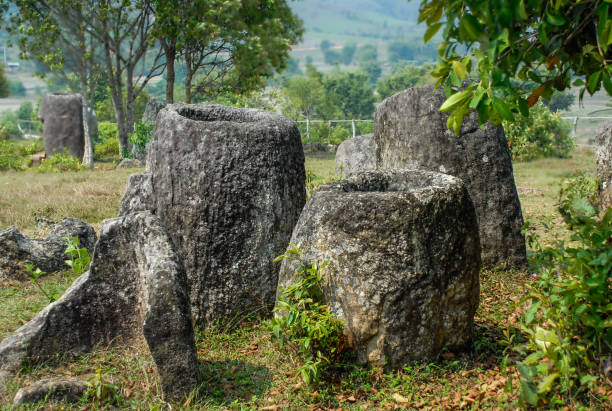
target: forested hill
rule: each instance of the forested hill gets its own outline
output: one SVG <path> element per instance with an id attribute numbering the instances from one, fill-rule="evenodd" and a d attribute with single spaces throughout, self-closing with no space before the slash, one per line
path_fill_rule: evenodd
<path id="1" fill-rule="evenodd" d="M 419 1 L 394 0 L 299 0 L 290 2 L 291 6 L 304 22 L 306 30 L 303 46 L 313 46 L 323 39 L 337 43 L 344 43 L 348 41 L 364 42 L 369 41 L 387 41 L 400 38 L 413 38 L 421 35 L 425 28 L 416 25 L 418 13 Z"/>

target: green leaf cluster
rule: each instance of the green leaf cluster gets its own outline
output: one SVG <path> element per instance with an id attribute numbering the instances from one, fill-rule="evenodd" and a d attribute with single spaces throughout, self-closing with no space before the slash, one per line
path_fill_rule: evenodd
<path id="1" fill-rule="evenodd" d="M 297 261 L 298 266 L 295 272 L 294 282 L 282 291 L 278 299 L 274 317 L 270 322 L 270 328 L 274 336 L 282 345 L 286 346 L 299 356 L 301 364 L 295 372 L 307 383 L 314 383 L 319 382 L 326 371 L 335 361 L 341 352 L 343 343 L 343 323 L 331 313 L 328 305 L 324 303 L 324 296 L 321 286 L 321 272 L 327 263 L 319 264 L 306 262 L 302 260 L 299 246 L 291 244 L 286 253 L 278 257 L 275 262 L 287 259 Z"/>
<path id="2" fill-rule="evenodd" d="M 596 380 L 605 381 L 603 365 L 612 358 L 612 292 L 612 207 L 601 218 L 595 203 L 595 183 L 582 175 L 563 183 L 559 203 L 559 208 L 572 234 L 568 245 L 562 242 L 554 247 L 547 247 L 538 254 L 545 257 L 533 261 L 540 267 L 537 281 L 529 287 L 528 308 L 524 315 L 522 328 L 528 337 L 527 349 L 532 353 L 517 365 L 521 375 L 520 400 L 524 407 L 573 405 L 579 404 Z"/>
<path id="3" fill-rule="evenodd" d="M 450 113 L 448 127 L 457 133 L 465 116 L 473 109 L 477 110 L 481 125 L 490 120 L 496 125 L 504 121 L 512 121 L 517 114 L 528 115 L 528 108 L 534 105 L 540 97 L 548 100 L 554 91 L 576 86 L 581 87 L 580 99 L 587 90 L 591 95 L 602 88 L 612 96 L 612 3 L 608 0 L 555 0 L 543 2 L 538 0 L 511 0 L 507 1 L 489 0 L 421 0 L 419 21 L 427 25 L 425 40 L 429 41 L 441 28 L 443 41 L 438 48 L 439 65 L 432 73 L 444 87 L 448 98 L 442 111 Z M 511 83 L 513 79 L 537 84 L 537 88 L 527 91 Z M 469 76 L 474 68 L 471 88 L 463 89 L 461 81 Z"/>
<path id="4" fill-rule="evenodd" d="M 40 167 L 35 168 L 35 171 L 40 173 L 49 172 L 55 173 L 73 171 L 80 171 L 85 169 L 85 168 L 79 159 L 76 158 L 66 151 L 54 154 L 48 158 L 42 159 Z"/>
<path id="5" fill-rule="evenodd" d="M 70 259 L 65 261 L 66 264 L 71 267 L 75 275 L 80 275 L 87 271 L 91 262 L 91 257 L 87 249 L 80 246 L 80 240 L 77 236 L 73 237 L 69 235 L 65 238 L 67 247 L 64 253 L 70 257 Z"/>
<path id="6" fill-rule="evenodd" d="M 152 139 L 155 126 L 152 122 L 148 121 L 138 121 L 134 127 L 134 132 L 129 134 L 128 140 L 133 146 L 133 153 L 139 156 L 145 155 L 147 150 L 147 145 Z"/>

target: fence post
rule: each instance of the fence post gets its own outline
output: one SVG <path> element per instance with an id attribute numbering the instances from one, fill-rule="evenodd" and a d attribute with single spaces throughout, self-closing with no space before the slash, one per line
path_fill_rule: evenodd
<path id="1" fill-rule="evenodd" d="M 573 127 L 573 136 L 576 136 L 577 132 L 578 117 L 576 117 L 574 118 Z"/>
<path id="2" fill-rule="evenodd" d="M 331 138 L 331 132 L 332 122 L 333 121 L 329 120 L 328 125 L 328 140 L 332 139 Z"/>
<path id="3" fill-rule="evenodd" d="M 355 120 L 353 120 L 355 119 L 351 120 L 352 124 L 352 138 L 355 138 L 356 136 L 356 129 Z"/>
<path id="4" fill-rule="evenodd" d="M 308 140 L 310 137 L 310 133 L 309 118 L 307 118 L 306 121 L 306 133 Z"/>

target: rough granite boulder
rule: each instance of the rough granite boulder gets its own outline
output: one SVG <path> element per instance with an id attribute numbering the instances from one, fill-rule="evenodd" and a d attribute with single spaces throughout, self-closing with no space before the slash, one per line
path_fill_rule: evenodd
<path id="1" fill-rule="evenodd" d="M 434 92 L 432 85 L 405 90 L 384 100 L 376 109 L 374 131 L 376 169 L 391 168 L 395 169 L 420 168 L 452 175 L 460 178 L 465 182 L 475 208 L 479 224 L 483 264 L 493 266 L 506 264 L 519 267 L 526 265 L 526 251 L 525 240 L 521 232 L 523 219 L 520 202 L 514 180 L 512 164 L 503 129 L 487 123 L 483 130 L 479 128 L 475 110 L 466 117 L 459 135 L 455 136 L 446 126 L 447 114 L 438 111 L 446 96 L 441 88 Z"/>
<path id="2" fill-rule="evenodd" d="M 373 134 L 359 135 L 352 139 L 346 140 L 339 145 L 336 152 L 335 163 L 335 171 L 336 175 L 340 175 L 348 177 L 358 172 L 372 170 L 375 168 L 374 148 L 374 139 Z"/>
<path id="3" fill-rule="evenodd" d="M 66 218 L 57 224 L 45 239 L 32 239 L 23 235 L 14 227 L 0 232 L 0 276 L 20 280 L 27 280 L 25 265 L 32 264 L 43 271 L 52 272 L 70 268 L 64 263 L 69 257 L 64 253 L 67 247 L 66 236 L 78 237 L 81 245 L 92 253 L 96 242 L 96 234 L 93 228 L 83 221 L 73 218 Z"/>
<path id="4" fill-rule="evenodd" d="M 13 406 L 18 407 L 25 404 L 30 404 L 37 403 L 43 400 L 69 402 L 74 402 L 79 400 L 89 388 L 89 384 L 85 381 L 72 378 L 51 378 L 41 380 L 19 390 L 15 396 L 13 402 Z"/>
<path id="5" fill-rule="evenodd" d="M 606 212 L 607 208 L 612 207 L 612 122 L 604 125 L 597 135 L 596 140 L 597 174 L 600 181 L 600 185 L 599 189 L 600 193 L 600 208 L 602 212 Z"/>
<path id="6" fill-rule="evenodd" d="M 43 134 L 45 150 L 47 156 L 66 150 L 73 156 L 79 159 L 83 157 L 84 149 L 84 138 L 82 104 L 81 94 L 51 93 L 44 96 L 40 104 L 38 115 L 40 121 L 43 122 Z"/>
<path id="7" fill-rule="evenodd" d="M 96 345 L 109 343 L 117 339 L 127 340 L 144 335 L 158 370 L 164 395 L 168 397 L 180 397 L 190 392 L 197 385 L 198 367 L 188 297 L 188 286 L 182 264 L 166 231 L 159 219 L 146 211 L 104 221 L 100 233 L 100 239 L 96 245 L 90 270 L 76 280 L 60 299 L 48 306 L 33 319 L 0 343 L 0 376 L 16 371 L 27 361 L 41 361 L 65 353 L 81 353 L 89 351 Z"/>
<path id="8" fill-rule="evenodd" d="M 159 111 L 152 144 L 147 159 L 147 172 L 131 178 L 121 205 L 120 215 L 146 209 L 160 217 L 177 247 L 183 259 L 191 291 L 191 309 L 196 323 L 204 327 L 220 322 L 228 323 L 249 314 L 268 314 L 274 305 L 279 266 L 273 263 L 273 259 L 284 252 L 305 201 L 305 178 L 304 157 L 299 132 L 295 122 L 278 114 L 252 109 L 240 109 L 215 105 L 196 105 L 174 104 Z"/>
<path id="9" fill-rule="evenodd" d="M 292 243 L 301 244 L 302 259 L 311 262 L 329 262 L 322 272 L 323 293 L 335 316 L 343 319 L 348 340 L 356 349 L 359 362 L 397 369 L 410 360 L 434 359 L 444 346 L 462 350 L 470 345 L 473 332 L 473 318 L 479 302 L 480 246 L 475 212 L 468 193 L 461 180 L 448 175 L 420 170 L 378 170 L 360 173 L 346 179 L 324 185 L 312 195 L 302 213 L 291 239 Z M 291 283 L 297 262 L 284 259 L 279 278 L 279 292 Z"/>
<path id="10" fill-rule="evenodd" d="M 142 118 L 142 122 L 148 122 L 155 123 L 157 115 L 161 109 L 162 109 L 166 106 L 166 102 L 164 100 L 156 98 L 151 98 L 147 103 L 144 110 Z"/>

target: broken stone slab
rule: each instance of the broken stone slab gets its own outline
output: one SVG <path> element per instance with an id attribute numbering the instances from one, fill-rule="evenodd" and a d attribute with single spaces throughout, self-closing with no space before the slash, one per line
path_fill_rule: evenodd
<path id="1" fill-rule="evenodd" d="M 43 271 L 48 272 L 53 272 L 69 268 L 65 261 L 70 258 L 64 253 L 67 247 L 66 236 L 79 237 L 80 245 L 92 253 L 97 239 L 95 231 L 89 224 L 75 218 L 65 218 L 56 225 L 45 239 L 34 239 L 26 237 L 13 227 L 0 232 L 0 275 L 8 278 L 20 280 L 27 280 L 27 275 L 25 269 L 25 264 L 32 264 Z"/>
<path id="2" fill-rule="evenodd" d="M 49 305 L 34 318 L 0 343 L 0 370 L 15 372 L 27 361 L 43 361 L 64 353 L 85 353 L 96 345 L 110 343 L 117 338 L 129 339 L 144 335 L 158 370 L 164 395 L 168 397 L 179 397 L 189 393 L 197 384 L 198 367 L 188 297 L 188 287 L 183 267 L 165 228 L 156 216 L 143 212 L 104 221 L 89 271 L 77 279 L 59 300 Z"/>
<path id="3" fill-rule="evenodd" d="M 374 145 L 374 139 L 373 134 L 359 135 L 352 139 L 346 140 L 340 144 L 336 152 L 335 163 L 335 173 L 344 177 L 348 177 L 358 172 L 372 170 L 375 168 Z"/>
<path id="4" fill-rule="evenodd" d="M 82 104 L 82 99 L 81 94 L 51 93 L 45 95 L 40 104 L 38 115 L 39 120 L 43 123 L 43 134 L 45 150 L 47 156 L 66 150 L 74 157 L 80 159 L 83 157 L 84 149 L 84 138 Z"/>
<path id="5" fill-rule="evenodd" d="M 596 137 L 596 151 L 597 175 L 600 182 L 599 190 L 600 198 L 600 208 L 603 214 L 610 207 L 612 207 L 612 122 L 609 122 L 600 129 Z"/>
<path id="6" fill-rule="evenodd" d="M 150 210 L 162 220 L 183 259 L 191 291 L 191 310 L 196 324 L 206 327 L 222 322 L 229 323 L 251 314 L 264 315 L 271 312 L 274 304 L 279 267 L 272 260 L 284 252 L 305 201 L 305 177 L 304 158 L 299 131 L 295 122 L 278 114 L 252 109 L 240 109 L 215 105 L 196 105 L 174 104 L 165 107 L 158 114 L 153 140 L 148 155 L 146 172 L 130 179 L 120 210 L 120 216 L 144 209 Z"/>
<path id="7" fill-rule="evenodd" d="M 511 159 L 503 128 L 489 122 L 481 129 L 478 124 L 477 114 L 474 110 L 465 118 L 459 135 L 455 136 L 446 126 L 448 114 L 439 112 L 439 108 L 447 98 L 442 88 L 435 91 L 432 86 L 423 86 L 405 90 L 386 99 L 377 107 L 374 128 L 376 169 L 391 168 L 395 169 L 420 168 L 452 175 L 464 181 L 474 204 L 479 224 L 483 263 L 489 266 L 506 265 L 521 267 L 526 266 L 526 247 L 524 237 L 521 233 L 523 219 L 520 202 L 515 184 Z"/>
<path id="8" fill-rule="evenodd" d="M 460 179 L 444 174 L 421 170 L 375 170 L 356 174 L 344 180 L 323 185 L 310 198 L 301 215 L 290 242 L 301 245 L 302 259 L 308 263 L 329 261 L 322 272 L 322 290 L 333 314 L 344 321 L 346 336 L 357 352 L 359 362 L 396 369 L 413 360 L 435 359 L 445 345 L 457 349 L 469 348 L 473 334 L 473 318 L 479 302 L 480 245 L 475 211 L 467 190 Z M 279 276 L 279 293 L 292 282 L 298 262 L 284 259 Z"/>
<path id="9" fill-rule="evenodd" d="M 115 168 L 117 169 L 126 168 L 135 168 L 144 167 L 143 162 L 137 159 L 124 158 Z"/>
<path id="10" fill-rule="evenodd" d="M 46 399 L 50 401 L 75 402 L 81 398 L 89 388 L 88 382 L 77 379 L 76 378 L 53 378 L 40 380 L 26 387 L 19 389 L 13 400 L 13 406 L 18 407 L 25 404 L 30 404 L 37 403 Z"/>

